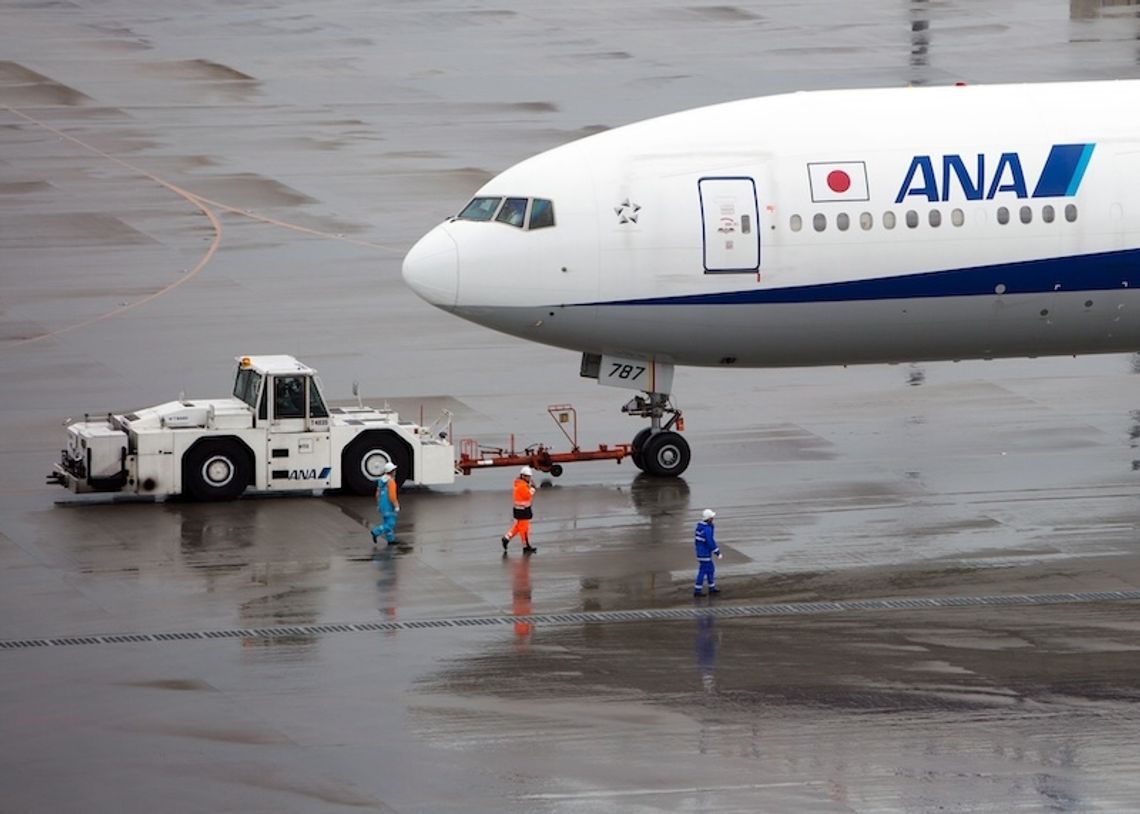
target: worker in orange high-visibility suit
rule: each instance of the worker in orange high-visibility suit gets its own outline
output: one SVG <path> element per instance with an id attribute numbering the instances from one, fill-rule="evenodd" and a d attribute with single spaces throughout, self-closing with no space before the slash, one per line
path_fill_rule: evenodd
<path id="1" fill-rule="evenodd" d="M 533 496 L 536 490 L 533 484 L 533 472 L 529 466 L 523 466 L 513 485 L 513 512 L 514 522 L 507 532 L 501 539 L 503 550 L 507 552 L 509 541 L 519 534 L 524 545 L 523 554 L 534 554 L 537 549 L 530 545 L 529 536 L 530 521 L 533 517 L 532 504 Z"/>

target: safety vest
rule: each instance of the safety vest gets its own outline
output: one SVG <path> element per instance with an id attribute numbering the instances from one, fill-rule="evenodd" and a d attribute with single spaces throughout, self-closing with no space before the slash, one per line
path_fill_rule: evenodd
<path id="1" fill-rule="evenodd" d="M 383 475 L 378 481 L 378 504 L 382 512 L 390 512 L 394 511 L 397 504 L 396 497 L 396 484 L 395 479 L 387 475 Z"/>
<path id="2" fill-rule="evenodd" d="M 528 483 L 524 478 L 520 477 L 514 481 L 513 490 L 513 496 L 514 508 L 520 509 L 524 509 L 531 506 L 533 494 L 535 490 L 532 484 Z"/>

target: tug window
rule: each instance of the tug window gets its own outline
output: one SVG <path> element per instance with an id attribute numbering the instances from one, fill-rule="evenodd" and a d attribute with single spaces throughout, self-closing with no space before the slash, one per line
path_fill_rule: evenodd
<path id="1" fill-rule="evenodd" d="M 503 204 L 496 217 L 496 221 L 521 228 L 525 222 L 525 218 L 527 205 L 527 199 L 523 198 L 507 198 Z"/>
<path id="2" fill-rule="evenodd" d="M 528 229 L 535 229 L 554 226 L 555 222 L 552 201 L 544 199 L 534 199 L 532 203 Z"/>
<path id="3" fill-rule="evenodd" d="M 274 419 L 297 418 L 305 418 L 305 383 L 303 377 L 285 376 L 279 376 L 274 379 L 275 408 L 274 413 Z"/>
<path id="4" fill-rule="evenodd" d="M 233 395 L 251 407 L 255 407 L 257 398 L 260 390 L 262 378 L 261 374 L 249 368 L 240 368 L 237 373 Z"/>
<path id="5" fill-rule="evenodd" d="M 490 221 L 494 216 L 502 199 L 498 197 L 476 197 L 464 208 L 458 216 L 458 219 L 477 221 Z"/>

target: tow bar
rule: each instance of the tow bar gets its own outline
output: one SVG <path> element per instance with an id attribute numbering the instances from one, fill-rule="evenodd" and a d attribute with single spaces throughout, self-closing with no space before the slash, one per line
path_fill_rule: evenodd
<path id="1" fill-rule="evenodd" d="M 460 446 L 460 456 L 455 468 L 464 475 L 468 475 L 476 469 L 526 465 L 558 478 L 563 472 L 563 464 L 582 461 L 613 460 L 620 464 L 623 458 L 632 454 L 631 444 L 601 445 L 592 450 L 581 450 L 578 443 L 576 409 L 571 405 L 549 405 L 547 410 L 559 429 L 571 444 L 570 452 L 556 452 L 542 444 L 531 445 L 520 451 L 516 451 L 513 433 L 510 438 L 510 448 L 506 449 L 481 445 L 475 439 L 462 439 Z M 572 424 L 572 433 L 566 430 L 565 424 Z"/>

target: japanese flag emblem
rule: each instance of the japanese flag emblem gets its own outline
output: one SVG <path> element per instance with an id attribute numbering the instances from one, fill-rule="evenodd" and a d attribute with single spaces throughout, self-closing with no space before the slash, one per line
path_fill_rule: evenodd
<path id="1" fill-rule="evenodd" d="M 865 161 L 848 161 L 846 162 L 812 162 L 807 164 L 812 201 L 816 203 L 838 201 L 869 201 L 869 192 Z"/>

